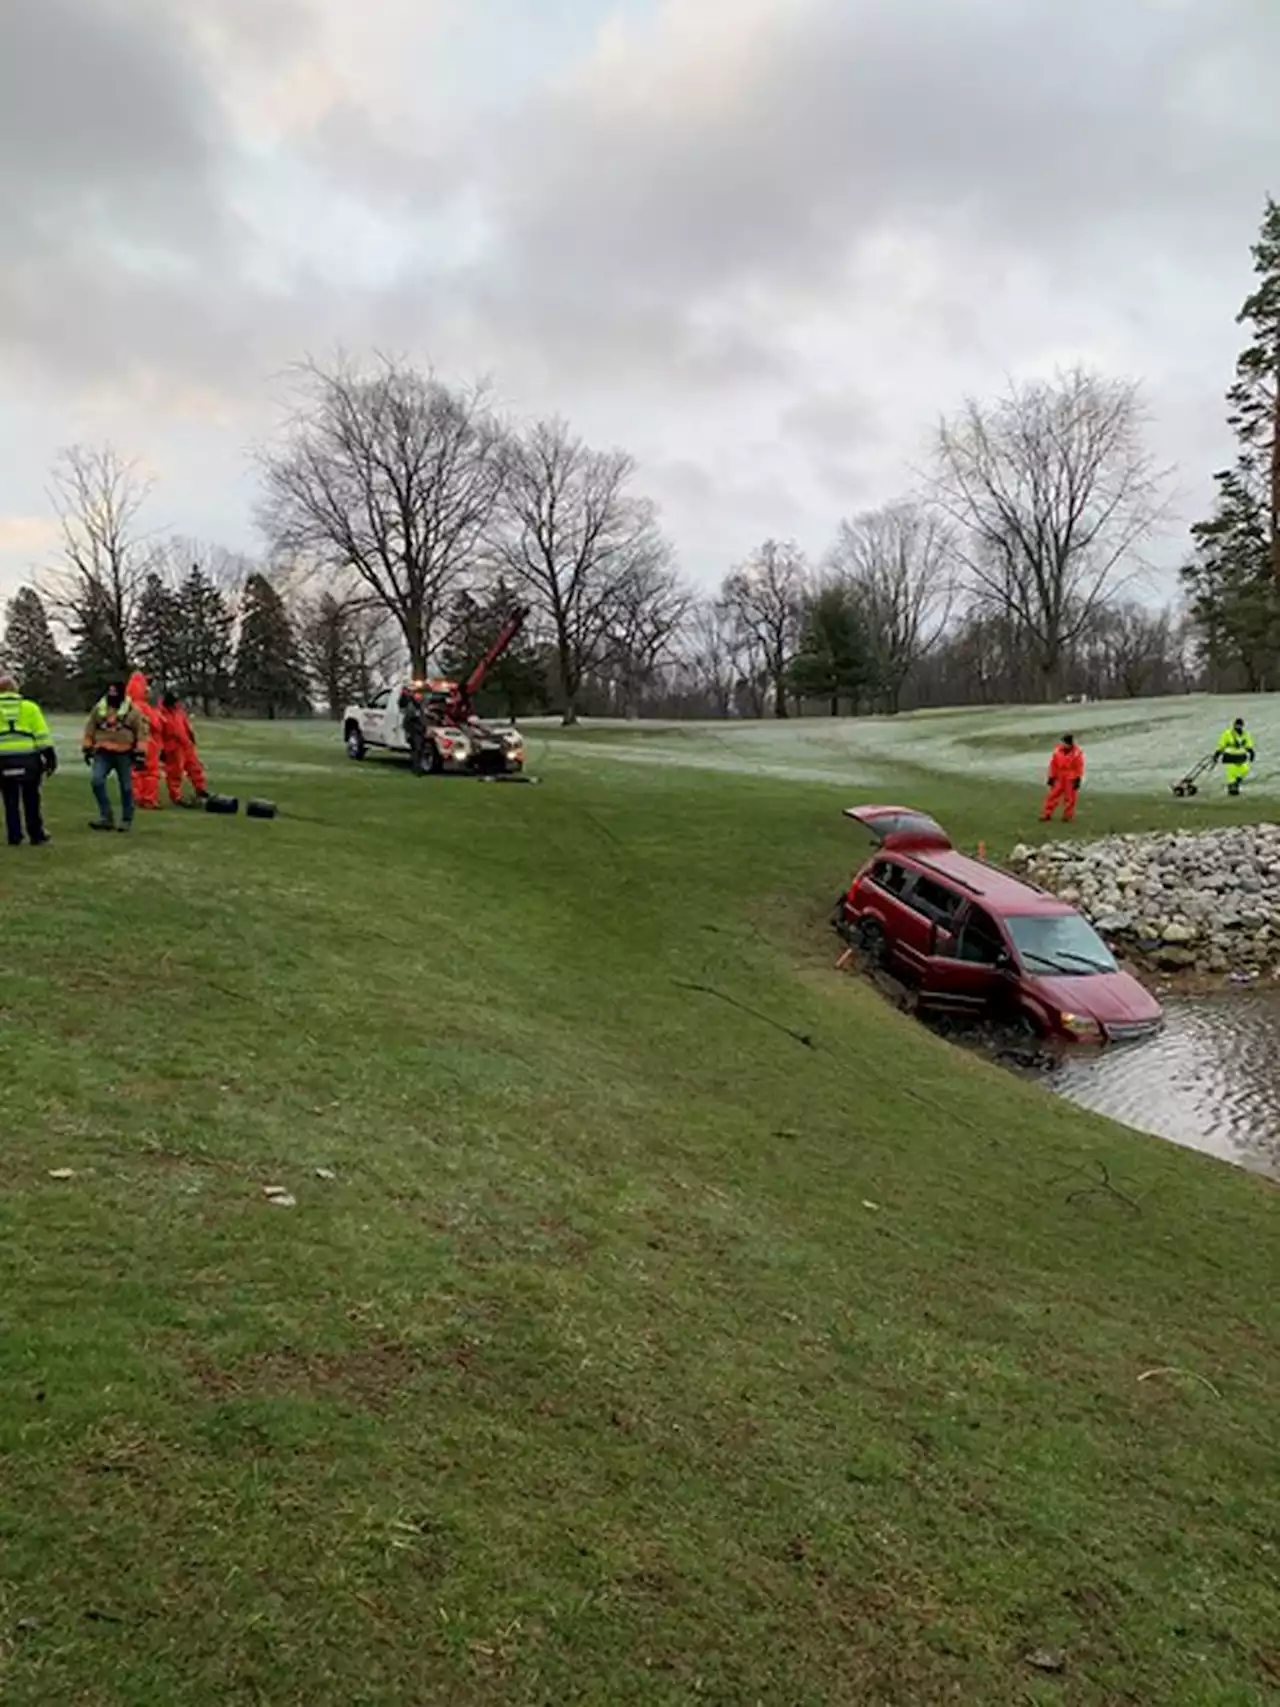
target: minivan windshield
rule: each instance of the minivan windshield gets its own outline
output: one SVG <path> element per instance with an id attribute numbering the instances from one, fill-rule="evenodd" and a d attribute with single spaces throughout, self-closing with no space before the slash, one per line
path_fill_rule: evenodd
<path id="1" fill-rule="evenodd" d="M 1005 923 L 1018 957 L 1028 971 L 1075 975 L 1116 972 L 1117 968 L 1114 958 L 1094 929 L 1078 913 L 1056 915 L 1029 915 L 1006 917 Z"/>

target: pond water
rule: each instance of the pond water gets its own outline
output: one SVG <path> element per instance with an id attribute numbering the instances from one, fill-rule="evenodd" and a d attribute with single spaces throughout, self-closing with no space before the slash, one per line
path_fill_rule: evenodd
<path id="1" fill-rule="evenodd" d="M 1215 996 L 1165 999 L 1166 1027 L 1155 1039 L 1130 1049 L 1119 1049 L 1091 1058 L 1070 1058 L 1047 1081 L 1055 1090 L 1080 1105 L 1118 1121 L 1280 1179 L 1280 991 L 1242 990 Z"/>

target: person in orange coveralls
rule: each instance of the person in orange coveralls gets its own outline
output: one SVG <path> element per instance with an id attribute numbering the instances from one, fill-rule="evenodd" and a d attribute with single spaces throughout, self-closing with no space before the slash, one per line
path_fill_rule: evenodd
<path id="1" fill-rule="evenodd" d="M 160 721 L 166 783 L 170 800 L 175 805 L 182 805 L 182 787 L 184 778 L 189 779 L 199 801 L 207 797 L 206 777 L 198 757 L 195 736 L 187 713 L 174 691 L 163 694 Z"/>
<path id="2" fill-rule="evenodd" d="M 1064 822 L 1072 822 L 1075 815 L 1078 795 L 1084 776 L 1085 758 L 1073 735 L 1068 732 L 1054 751 L 1050 760 L 1048 776 L 1048 788 L 1041 814 L 1042 823 L 1051 820 L 1058 805 L 1062 803 Z"/>
<path id="3" fill-rule="evenodd" d="M 142 810 L 159 809 L 159 772 L 161 745 L 160 710 L 149 702 L 149 687 L 145 676 L 139 671 L 134 671 L 126 686 L 126 697 L 148 725 L 148 735 L 143 764 L 136 773 L 134 781 L 135 804 Z"/>

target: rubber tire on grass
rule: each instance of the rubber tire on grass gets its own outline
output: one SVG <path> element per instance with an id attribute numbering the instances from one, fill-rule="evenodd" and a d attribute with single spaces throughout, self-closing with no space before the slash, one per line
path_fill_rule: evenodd
<path id="1" fill-rule="evenodd" d="M 443 759 L 434 741 L 428 740 L 424 746 L 422 761 L 418 774 L 425 776 L 438 776 L 443 770 Z"/>
<path id="2" fill-rule="evenodd" d="M 358 726 L 352 726 L 348 731 L 345 737 L 345 743 L 348 757 L 354 761 L 362 761 L 366 756 L 367 748 Z"/>

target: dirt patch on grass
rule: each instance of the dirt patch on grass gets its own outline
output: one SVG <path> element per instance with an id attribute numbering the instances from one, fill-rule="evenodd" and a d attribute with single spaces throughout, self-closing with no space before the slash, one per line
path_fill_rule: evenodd
<path id="1" fill-rule="evenodd" d="M 184 1359 L 197 1386 L 205 1396 L 213 1399 L 244 1398 L 303 1398 L 345 1402 L 378 1413 L 388 1410 L 398 1393 L 426 1367 L 429 1360 L 420 1349 L 392 1341 L 330 1353 L 308 1352 L 287 1346 L 255 1354 L 224 1366 L 201 1351 Z"/>

